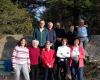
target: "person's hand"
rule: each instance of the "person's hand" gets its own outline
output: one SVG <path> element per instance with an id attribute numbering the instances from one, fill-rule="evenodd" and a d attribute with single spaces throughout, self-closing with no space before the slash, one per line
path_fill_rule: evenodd
<path id="1" fill-rule="evenodd" d="M 52 67 L 49 63 L 47 65 L 50 69 Z"/>
<path id="2" fill-rule="evenodd" d="M 12 66 L 14 70 L 16 69 L 16 65 L 14 65 Z"/>
<path id="3" fill-rule="evenodd" d="M 49 65 L 49 69 L 50 68 L 53 66 Z"/>

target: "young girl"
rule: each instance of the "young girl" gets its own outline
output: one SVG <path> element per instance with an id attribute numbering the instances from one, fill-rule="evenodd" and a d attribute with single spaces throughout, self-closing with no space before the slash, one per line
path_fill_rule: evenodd
<path id="1" fill-rule="evenodd" d="M 55 51 L 51 49 L 50 50 L 51 44 L 48 40 L 45 45 L 45 47 L 42 51 L 41 55 L 43 68 L 44 68 L 44 78 L 43 76 L 44 79 L 43 80 L 53 80 L 54 79 L 53 71 L 54 67 L 55 57 Z M 53 78 L 53 79 L 52 79 L 52 78 Z"/>
<path id="2" fill-rule="evenodd" d="M 23 39 L 20 39 L 17 45 L 17 47 L 16 45 L 13 51 L 12 58 L 12 60 L 13 68 L 15 72 L 15 80 L 20 80 L 20 76 L 21 70 L 25 78 L 25 80 L 30 80 L 29 75 L 30 62 L 29 57 L 29 51 L 27 47 L 27 42 L 25 38 L 21 38 Z"/>
<path id="3" fill-rule="evenodd" d="M 74 41 L 74 46 L 71 47 L 71 53 L 70 62 L 70 66 L 71 72 L 72 80 L 83 80 L 83 75 L 84 61 L 85 56 L 84 49 L 84 48 L 79 46 L 80 42 L 80 41 L 77 37 Z"/>

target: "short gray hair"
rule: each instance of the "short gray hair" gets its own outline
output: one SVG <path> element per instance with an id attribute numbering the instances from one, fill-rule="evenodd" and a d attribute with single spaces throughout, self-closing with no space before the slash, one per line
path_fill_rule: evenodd
<path id="1" fill-rule="evenodd" d="M 35 43 L 39 44 L 39 41 L 37 40 L 32 40 L 32 43 Z"/>

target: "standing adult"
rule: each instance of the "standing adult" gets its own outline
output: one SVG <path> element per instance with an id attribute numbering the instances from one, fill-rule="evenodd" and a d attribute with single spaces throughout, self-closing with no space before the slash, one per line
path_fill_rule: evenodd
<path id="1" fill-rule="evenodd" d="M 84 75 L 84 69 L 83 71 L 84 67 L 84 63 L 85 55 L 84 48 L 80 46 L 79 47 L 80 41 L 77 37 L 74 41 L 74 46 L 71 47 L 71 51 L 70 64 L 70 68 L 71 72 L 72 80 L 84 80 L 83 73 Z"/>
<path id="2" fill-rule="evenodd" d="M 88 38 L 88 32 L 86 24 L 85 26 L 85 21 L 82 19 L 80 19 L 79 24 L 79 26 L 77 26 L 77 35 L 80 39 L 83 47 L 86 49 L 89 39 Z"/>
<path id="3" fill-rule="evenodd" d="M 61 80 L 66 80 L 66 75 L 69 63 L 68 65 L 68 63 L 70 55 L 70 49 L 67 44 L 67 39 L 63 38 L 62 42 L 62 46 L 59 46 L 57 50 L 57 55 L 56 56 L 58 57 L 57 64 L 57 80 L 60 80 L 60 72 L 61 74 Z M 61 70 L 63 70 L 63 73 L 61 73 Z"/>
<path id="4" fill-rule="evenodd" d="M 45 46 L 46 40 L 47 42 L 49 38 L 48 31 L 45 27 L 45 21 L 44 20 L 40 20 L 39 25 L 39 27 L 36 27 L 33 34 L 33 39 L 35 39 L 39 41 L 39 47 L 42 48 Z"/>
<path id="5" fill-rule="evenodd" d="M 37 80 L 37 74 L 39 61 L 40 55 L 40 48 L 38 47 L 39 43 L 39 41 L 37 40 L 32 40 L 32 45 L 29 49 L 30 63 L 30 67 L 31 71 L 30 72 L 30 80 Z"/>
<path id="6" fill-rule="evenodd" d="M 49 34 L 47 28 L 45 26 L 45 21 L 44 20 L 40 20 L 39 22 L 39 26 L 35 28 L 33 35 L 33 39 L 35 39 L 39 41 L 39 46 L 42 51 L 42 48 L 46 47 L 45 46 L 46 40 L 47 42 L 49 38 Z M 39 63 L 40 73 L 42 70 L 42 65 L 41 60 L 40 58 Z"/>
<path id="7" fill-rule="evenodd" d="M 57 22 L 55 27 L 56 37 L 57 37 L 55 45 L 56 52 L 59 45 L 60 47 L 62 44 L 62 38 L 66 37 L 65 36 L 65 31 L 62 27 L 60 22 Z"/>
<path id="8" fill-rule="evenodd" d="M 74 45 L 74 39 L 75 39 L 77 35 L 75 30 L 74 25 L 70 25 L 69 30 L 66 35 L 68 40 L 68 44 L 71 46 Z"/>
<path id="9" fill-rule="evenodd" d="M 53 23 L 52 22 L 48 22 L 48 27 L 47 25 L 49 34 L 49 40 L 52 45 L 53 50 L 54 49 L 54 45 L 56 41 L 56 34 L 54 29 L 53 28 Z"/>
<path id="10" fill-rule="evenodd" d="M 20 39 L 17 45 L 17 47 L 16 45 L 13 51 L 12 58 L 12 62 L 15 73 L 15 80 L 20 80 L 20 76 L 21 70 L 24 76 L 25 80 L 30 80 L 29 75 L 30 62 L 29 55 L 29 51 L 27 47 L 27 42 L 25 38 L 21 38 L 23 39 Z"/>
<path id="11" fill-rule="evenodd" d="M 87 49 L 87 47 L 89 40 L 90 34 L 89 30 L 88 25 L 85 25 L 85 22 L 82 18 L 79 22 L 79 26 L 77 28 L 77 35 L 79 38 L 81 42 L 81 46 L 83 46 L 85 50 L 85 54 L 87 61 L 89 59 L 89 55 L 86 49 Z"/>
<path id="12" fill-rule="evenodd" d="M 41 55 L 42 61 L 42 65 L 44 69 L 43 68 L 44 72 L 43 70 L 44 74 L 43 72 L 44 77 L 43 75 L 43 80 L 54 80 L 54 73 L 53 72 L 55 59 L 55 51 L 49 47 L 51 47 L 51 44 L 48 40 L 45 45 L 45 47 L 42 51 Z"/>

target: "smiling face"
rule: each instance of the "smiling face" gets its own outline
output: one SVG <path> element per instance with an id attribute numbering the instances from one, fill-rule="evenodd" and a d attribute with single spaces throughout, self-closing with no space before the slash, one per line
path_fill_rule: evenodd
<path id="1" fill-rule="evenodd" d="M 75 47 L 76 46 L 80 44 L 80 40 L 79 39 L 75 39 L 74 42 Z"/>
<path id="2" fill-rule="evenodd" d="M 74 26 L 72 26 L 74 25 L 70 26 L 70 31 L 73 32 L 74 30 Z"/>
<path id="3" fill-rule="evenodd" d="M 37 48 L 39 44 L 39 41 L 37 40 L 33 40 L 32 42 L 32 46 Z"/>
<path id="4" fill-rule="evenodd" d="M 25 46 L 26 45 L 26 41 L 27 40 L 23 39 L 21 41 L 21 46 Z"/>
<path id="5" fill-rule="evenodd" d="M 39 27 L 42 28 L 44 28 L 45 24 L 45 21 L 43 20 L 42 19 L 39 23 Z"/>
<path id="6" fill-rule="evenodd" d="M 51 44 L 48 40 L 45 45 L 45 47 L 48 51 L 51 47 Z"/>
<path id="7" fill-rule="evenodd" d="M 54 23 L 50 22 L 48 24 L 48 28 L 50 31 L 53 27 L 53 24 Z"/>
<path id="8" fill-rule="evenodd" d="M 84 20 L 80 20 L 79 22 L 80 26 L 84 26 L 85 22 Z"/>
<path id="9" fill-rule="evenodd" d="M 62 41 L 62 45 L 65 46 L 67 45 L 67 39 L 63 39 Z"/>

